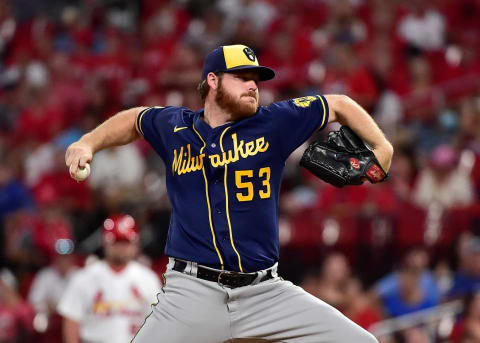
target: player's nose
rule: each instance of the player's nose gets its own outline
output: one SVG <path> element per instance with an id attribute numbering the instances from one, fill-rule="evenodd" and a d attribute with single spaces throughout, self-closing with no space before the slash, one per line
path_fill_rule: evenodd
<path id="1" fill-rule="evenodd" d="M 255 79 L 251 79 L 247 81 L 246 80 L 246 85 L 250 91 L 251 90 L 256 91 L 258 87 L 257 81 L 253 80 Z"/>

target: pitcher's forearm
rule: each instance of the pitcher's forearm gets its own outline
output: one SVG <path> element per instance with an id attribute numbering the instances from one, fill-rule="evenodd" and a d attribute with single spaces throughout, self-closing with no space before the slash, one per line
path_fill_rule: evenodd
<path id="1" fill-rule="evenodd" d="M 78 181 L 78 177 L 75 176 L 78 168 L 84 168 L 86 164 L 91 162 L 95 153 L 103 149 L 110 147 L 124 145 L 129 143 L 140 137 L 136 127 L 136 123 L 137 115 L 146 107 L 135 107 L 121 112 L 110 118 L 93 130 L 81 137 L 78 141 L 71 144 L 66 150 L 65 159 L 66 165 L 69 169 L 70 175 Z"/>
<path id="2" fill-rule="evenodd" d="M 107 120 L 90 132 L 84 135 L 80 140 L 80 142 L 86 144 L 92 148 L 92 152 L 95 153 L 103 149 L 110 147 L 124 145 L 129 143 L 139 138 L 140 137 L 136 129 L 135 123 L 138 113 L 146 107 L 136 107 L 118 113 Z"/>

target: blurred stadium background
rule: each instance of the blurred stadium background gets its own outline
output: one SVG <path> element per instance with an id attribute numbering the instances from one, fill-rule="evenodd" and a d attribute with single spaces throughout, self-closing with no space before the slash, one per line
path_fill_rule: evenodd
<path id="1" fill-rule="evenodd" d="M 32 283 L 42 270 L 56 270 L 59 295 L 74 266 L 82 266 L 89 255 L 102 255 L 99 228 L 106 215 L 121 211 L 134 215 L 141 229 L 142 260 L 161 275 L 166 263 L 163 247 L 169 222 L 169 205 L 165 190 L 163 163 L 144 141 L 96 154 L 88 182 L 73 183 L 64 164 L 64 151 L 69 144 L 119 110 L 138 105 L 182 105 L 197 109 L 202 106 L 196 91 L 205 54 L 220 44 L 242 43 L 254 48 L 261 62 L 277 70 L 277 78 L 261 85 L 261 103 L 319 93 L 345 93 L 368 109 L 396 147 L 389 181 L 379 185 L 336 189 L 303 172 L 297 165 L 302 149 L 292 155 L 285 170 L 280 213 L 281 275 L 343 311 L 350 318 L 375 333 L 382 342 L 480 342 L 480 237 L 480 96 L 480 2 L 476 0 L 233 0 L 212 1 L 192 0 L 10 0 L 0 0 L 0 342 L 60 342 L 58 321 L 55 317 L 55 299 L 31 295 Z"/>

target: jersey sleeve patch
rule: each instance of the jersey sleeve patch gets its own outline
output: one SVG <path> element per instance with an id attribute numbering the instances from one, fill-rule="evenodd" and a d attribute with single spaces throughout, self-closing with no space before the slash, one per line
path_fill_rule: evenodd
<path id="1" fill-rule="evenodd" d="M 292 99 L 293 103 L 298 107 L 305 108 L 310 106 L 312 102 L 318 99 L 316 96 L 307 96 L 303 97 Z"/>
<path id="2" fill-rule="evenodd" d="M 328 105 L 326 99 L 321 95 L 314 96 L 308 96 L 292 99 L 293 104 L 298 107 L 304 109 L 311 107 L 314 102 L 319 101 L 322 105 L 314 104 L 318 107 L 317 111 L 321 113 L 321 122 L 318 128 L 318 130 L 322 129 L 328 122 L 328 116 L 329 114 L 328 109 Z"/>

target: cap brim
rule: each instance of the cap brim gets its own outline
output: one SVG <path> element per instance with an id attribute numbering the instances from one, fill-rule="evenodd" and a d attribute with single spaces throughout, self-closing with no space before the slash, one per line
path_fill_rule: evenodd
<path id="1" fill-rule="evenodd" d="M 246 65 L 242 66 L 239 66 L 231 68 L 224 70 L 224 72 L 232 72 L 242 70 L 242 71 L 246 70 L 250 70 L 255 72 L 258 73 L 260 81 L 265 81 L 273 79 L 275 77 L 275 73 L 273 69 L 263 66 L 259 66 Z"/>

